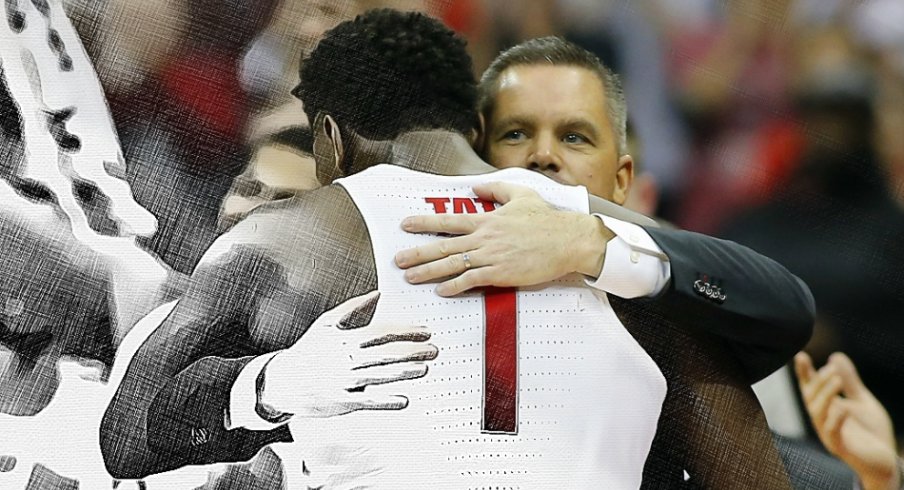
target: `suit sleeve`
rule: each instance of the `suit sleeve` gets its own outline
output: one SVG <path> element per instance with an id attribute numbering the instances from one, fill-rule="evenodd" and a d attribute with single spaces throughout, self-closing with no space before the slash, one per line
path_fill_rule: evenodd
<path id="1" fill-rule="evenodd" d="M 699 330 L 724 343 L 740 365 L 750 384 L 759 381 L 786 363 L 804 346 L 811 336 L 815 317 L 815 304 L 811 292 L 805 283 L 776 262 L 736 243 L 686 231 L 643 227 L 668 257 L 671 270 L 671 281 L 657 298 L 638 300 L 648 302 L 648 307 L 686 327 Z"/>
<path id="2" fill-rule="evenodd" d="M 247 257 L 216 266 L 211 270 L 199 270 L 179 304 L 138 350 L 104 415 L 100 430 L 101 450 L 108 470 L 113 477 L 121 479 L 137 479 L 188 465 L 249 460 L 266 444 L 292 439 L 286 426 L 269 431 L 226 430 L 225 418 L 229 405 L 231 387 L 244 366 L 259 352 L 252 348 L 247 327 L 250 314 L 262 293 L 254 288 L 254 272 L 264 270 L 259 261 Z"/>

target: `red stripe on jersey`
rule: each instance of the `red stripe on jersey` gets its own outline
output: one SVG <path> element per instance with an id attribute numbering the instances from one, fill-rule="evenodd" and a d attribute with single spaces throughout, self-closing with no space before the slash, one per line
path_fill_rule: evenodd
<path id="1" fill-rule="evenodd" d="M 484 298 L 485 308 L 484 381 L 482 431 L 487 432 L 516 434 L 518 427 L 517 419 L 518 399 L 518 380 L 517 315 L 516 292 L 514 288 L 491 288 L 485 288 Z"/>

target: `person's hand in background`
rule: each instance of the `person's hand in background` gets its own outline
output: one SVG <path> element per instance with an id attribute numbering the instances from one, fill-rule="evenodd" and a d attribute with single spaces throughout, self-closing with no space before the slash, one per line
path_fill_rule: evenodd
<path id="1" fill-rule="evenodd" d="M 857 474 L 865 490 L 895 490 L 901 487 L 901 476 L 898 470 L 895 438 L 890 417 L 882 405 L 862 382 L 850 358 L 840 353 L 832 354 L 825 366 L 816 371 L 809 355 L 802 352 L 795 357 L 795 366 L 804 402 L 818 436 L 828 450 L 851 467 Z"/>

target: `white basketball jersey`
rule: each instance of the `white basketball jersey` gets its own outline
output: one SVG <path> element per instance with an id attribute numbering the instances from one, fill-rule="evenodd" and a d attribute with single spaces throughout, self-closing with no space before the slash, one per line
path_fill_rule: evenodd
<path id="1" fill-rule="evenodd" d="M 293 482 L 289 488 L 359 489 L 622 489 L 639 487 L 666 390 L 665 380 L 655 364 L 618 321 L 604 294 L 597 294 L 577 275 L 539 287 L 511 291 L 516 308 L 510 312 L 517 326 L 517 351 L 507 353 L 517 362 L 515 423 L 509 433 L 487 433 L 483 410 L 486 400 L 484 342 L 486 325 L 499 320 L 485 317 L 490 305 L 480 290 L 447 300 L 434 294 L 435 284 L 409 285 L 392 260 L 397 251 L 431 242 L 436 236 L 405 234 L 399 227 L 403 218 L 414 215 L 492 210 L 494 205 L 477 200 L 471 189 L 474 184 L 498 181 L 529 185 L 555 206 L 587 212 L 586 189 L 559 185 L 536 173 L 514 168 L 483 176 L 441 177 L 383 164 L 338 182 L 347 190 L 363 216 L 373 244 L 381 296 L 373 323 L 428 325 L 440 354 L 423 379 L 367 388 L 367 393 L 403 394 L 409 398 L 409 407 L 398 411 L 364 411 L 327 419 L 305 419 L 292 422 L 296 453 L 281 451 L 288 474 L 300 475 L 299 458 L 304 460 L 304 487 Z"/>

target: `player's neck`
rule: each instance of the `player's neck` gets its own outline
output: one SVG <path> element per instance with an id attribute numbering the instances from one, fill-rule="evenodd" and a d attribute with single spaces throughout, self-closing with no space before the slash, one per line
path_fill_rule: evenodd
<path id="1" fill-rule="evenodd" d="M 465 137 L 458 133 L 447 131 L 415 131 L 400 135 L 392 143 L 391 163 L 414 170 L 443 175 L 467 175 L 488 173 L 496 169 L 481 160 L 474 151 Z"/>

